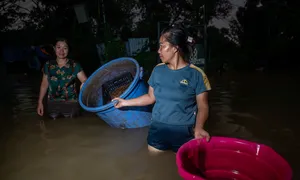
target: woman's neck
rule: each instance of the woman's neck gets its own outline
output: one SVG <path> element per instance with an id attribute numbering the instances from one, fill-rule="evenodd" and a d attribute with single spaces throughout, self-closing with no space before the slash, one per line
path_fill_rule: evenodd
<path id="1" fill-rule="evenodd" d="M 168 67 L 173 70 L 177 70 L 183 68 L 189 64 L 185 61 L 184 60 L 183 58 L 179 56 L 179 57 L 173 59 L 175 60 L 173 60 L 168 63 Z"/>
<path id="2" fill-rule="evenodd" d="M 64 59 L 57 58 L 56 60 L 58 64 L 62 64 L 67 62 L 67 58 L 62 58 Z"/>
<path id="3" fill-rule="evenodd" d="M 67 58 L 62 58 L 64 59 L 57 58 L 56 60 L 59 67 L 61 67 L 65 65 L 67 61 Z"/>

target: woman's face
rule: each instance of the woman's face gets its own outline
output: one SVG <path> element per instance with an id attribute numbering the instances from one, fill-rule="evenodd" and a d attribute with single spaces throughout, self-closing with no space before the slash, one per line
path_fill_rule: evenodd
<path id="1" fill-rule="evenodd" d="M 161 36 L 159 42 L 159 47 L 158 52 L 159 56 L 163 63 L 167 63 L 171 61 L 170 60 L 174 57 L 176 52 L 177 52 L 177 49 L 172 45 L 168 42 L 167 41 L 165 37 L 163 36 Z"/>
<path id="2" fill-rule="evenodd" d="M 66 58 L 68 54 L 69 48 L 66 42 L 64 41 L 58 41 L 55 46 L 55 52 L 57 57 L 61 59 L 62 59 Z"/>

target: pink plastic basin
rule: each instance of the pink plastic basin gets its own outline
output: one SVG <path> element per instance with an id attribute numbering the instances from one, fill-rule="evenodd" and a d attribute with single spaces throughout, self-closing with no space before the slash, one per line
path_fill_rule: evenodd
<path id="1" fill-rule="evenodd" d="M 184 144 L 178 151 L 176 157 L 176 161 L 179 173 L 182 178 L 186 180 L 292 180 L 292 170 L 288 163 L 278 154 L 271 148 L 265 145 L 251 142 L 234 138 L 218 137 L 212 137 L 209 143 L 204 140 L 192 140 Z"/>

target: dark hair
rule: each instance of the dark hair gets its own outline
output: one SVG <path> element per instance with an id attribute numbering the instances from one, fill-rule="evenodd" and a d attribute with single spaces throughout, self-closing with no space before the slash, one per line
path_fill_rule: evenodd
<path id="1" fill-rule="evenodd" d="M 174 46 L 177 46 L 180 54 L 184 59 L 185 61 L 189 62 L 190 55 L 192 50 L 193 42 L 193 41 L 184 28 L 180 26 L 172 26 L 166 28 L 162 31 L 161 36 L 165 37 L 168 42 Z M 192 42 L 189 42 L 190 41 Z"/>
<path id="2" fill-rule="evenodd" d="M 69 46 L 68 40 L 65 38 L 59 37 L 58 39 L 57 37 L 54 43 L 54 47 L 57 43 L 58 42 L 64 42 Z"/>

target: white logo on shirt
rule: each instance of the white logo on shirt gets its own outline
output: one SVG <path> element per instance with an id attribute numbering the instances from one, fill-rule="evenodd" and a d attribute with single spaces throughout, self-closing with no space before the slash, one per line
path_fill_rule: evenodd
<path id="1" fill-rule="evenodd" d="M 188 81 L 185 79 L 184 79 L 180 81 L 181 84 L 188 85 Z"/>

